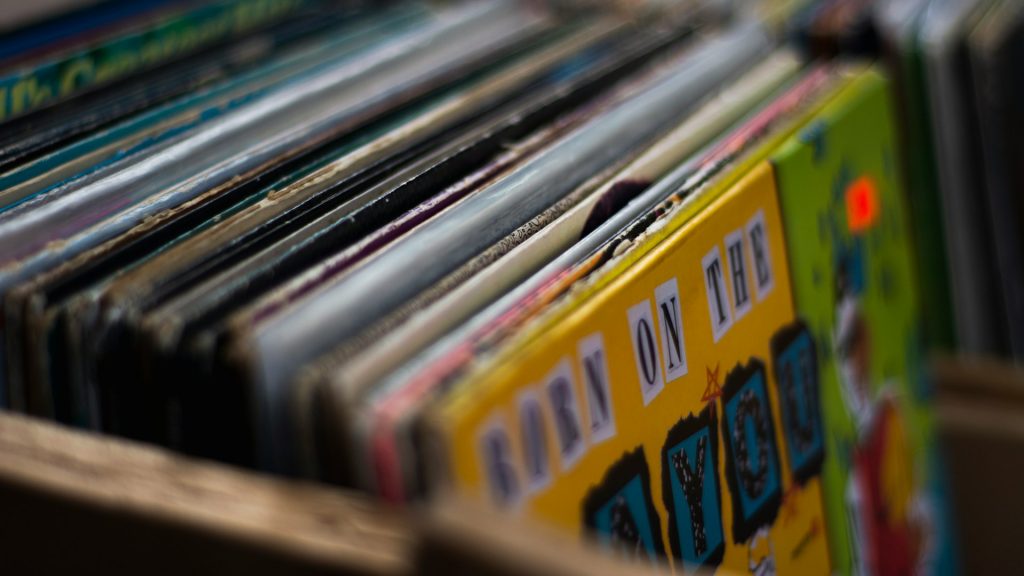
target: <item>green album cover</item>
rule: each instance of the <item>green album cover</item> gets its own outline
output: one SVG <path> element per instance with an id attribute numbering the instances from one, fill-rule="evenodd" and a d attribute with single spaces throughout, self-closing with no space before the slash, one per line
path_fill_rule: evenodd
<path id="1" fill-rule="evenodd" d="M 820 374 L 820 403 L 826 429 L 826 453 L 823 471 L 826 514 L 833 566 L 838 574 L 915 574 L 953 571 L 938 467 L 920 327 L 922 321 L 910 250 L 911 236 L 906 219 L 888 82 L 876 72 L 863 75 L 813 123 L 779 150 L 773 160 L 786 232 L 796 310 L 816 341 L 817 366 Z"/>
<path id="2" fill-rule="evenodd" d="M 901 56 L 904 64 L 902 113 L 904 126 L 903 159 L 906 167 L 905 176 L 910 227 L 913 235 L 912 250 L 916 261 L 919 286 L 928 286 L 920 294 L 920 306 L 930 312 L 922 319 L 925 344 L 930 349 L 949 351 L 955 350 L 956 344 L 946 248 L 946 236 L 934 149 L 932 127 L 929 120 L 931 111 L 928 99 L 923 56 L 914 26 L 914 40 L 908 40 Z"/>

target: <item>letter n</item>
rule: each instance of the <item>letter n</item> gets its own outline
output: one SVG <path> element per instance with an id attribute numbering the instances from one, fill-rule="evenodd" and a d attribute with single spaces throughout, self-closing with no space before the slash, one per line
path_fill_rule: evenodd
<path id="1" fill-rule="evenodd" d="M 535 389 L 531 387 L 523 391 L 518 397 L 519 415 L 519 425 L 526 476 L 529 492 L 533 493 L 545 489 L 550 483 L 552 474 L 548 448 L 548 429 L 542 403 L 539 395 Z"/>
<path id="2" fill-rule="evenodd" d="M 687 371 L 686 353 L 681 310 L 676 278 L 672 278 L 659 286 L 655 290 L 655 298 L 660 322 L 662 350 L 666 373 L 666 381 L 670 382 L 685 375 Z"/>
<path id="3" fill-rule="evenodd" d="M 485 477 L 489 485 L 492 498 L 497 505 L 507 507 L 514 507 L 520 503 L 522 496 L 522 491 L 518 473 L 513 456 L 511 444 L 504 421 L 496 415 L 485 426 L 479 436 L 479 446 Z"/>
<path id="4" fill-rule="evenodd" d="M 595 444 L 611 438 L 615 435 L 616 429 L 607 361 L 603 340 L 601 333 L 596 333 L 579 342 L 578 347 L 581 372 L 585 386 L 590 428 L 590 443 Z"/>

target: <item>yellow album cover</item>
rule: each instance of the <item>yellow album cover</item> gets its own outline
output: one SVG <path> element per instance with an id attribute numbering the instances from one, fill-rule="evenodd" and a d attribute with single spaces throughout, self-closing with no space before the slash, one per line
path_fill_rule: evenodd
<path id="1" fill-rule="evenodd" d="M 676 566 L 720 566 L 734 573 L 826 574 L 830 568 L 820 475 L 824 455 L 823 428 L 817 403 L 819 378 L 813 336 L 796 320 L 777 192 L 770 164 L 760 163 L 622 274 L 543 333 L 474 375 L 428 416 L 429 433 L 442 451 L 452 487 L 578 534 L 591 534 L 623 554 L 656 561 L 665 556 Z"/>

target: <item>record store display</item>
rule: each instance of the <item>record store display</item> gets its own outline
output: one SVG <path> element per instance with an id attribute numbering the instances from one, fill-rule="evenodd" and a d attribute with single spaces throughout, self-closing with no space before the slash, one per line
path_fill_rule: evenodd
<path id="1" fill-rule="evenodd" d="M 1024 97 L 1024 4 L 1011 0 L 556 2 L 501 0 L 355 2 L 343 0 L 46 1 L 0 16 L 0 409 L 213 461 L 255 473 L 355 492 L 396 512 L 457 497 L 604 548 L 620 560 L 687 572 L 699 567 L 723 574 L 958 574 L 959 538 L 937 423 L 930 359 L 939 354 L 1024 360 Z"/>

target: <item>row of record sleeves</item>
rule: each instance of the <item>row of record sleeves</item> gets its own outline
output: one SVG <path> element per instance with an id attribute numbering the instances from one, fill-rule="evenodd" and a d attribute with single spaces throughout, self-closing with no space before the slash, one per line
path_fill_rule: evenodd
<path id="1" fill-rule="evenodd" d="M 261 470 L 353 486 L 400 505 L 452 490 L 600 541 L 631 558 L 760 574 L 899 574 L 956 572 L 956 542 L 934 430 L 926 357 L 932 348 L 1015 354 L 1020 323 L 1020 101 L 1019 51 L 1024 7 L 1012 1 L 817 2 L 786 13 L 806 52 L 882 49 L 881 61 L 811 60 L 788 48 L 769 4 L 727 11 L 717 2 L 662 5 L 654 12 L 568 11 L 515 1 L 350 3 L 325 0 L 231 0 L 188 2 L 110 0 L 0 36 L 0 407 Z"/>
<path id="2" fill-rule="evenodd" d="M 932 349 L 1006 358 L 1019 363 L 1024 357 L 1024 174 L 1021 170 L 1024 126 L 1020 61 L 1024 54 L 1024 20 L 1021 3 L 1010 0 L 903 0 L 887 1 L 821 2 L 802 8 L 786 25 L 808 52 L 823 55 L 850 53 L 880 56 L 891 76 L 899 117 L 903 172 L 914 237 L 915 266 L 922 297 L 927 344 Z"/>
<path id="3" fill-rule="evenodd" d="M 879 10 L 879 26 L 902 106 L 907 189 L 914 217 L 921 289 L 928 314 L 926 322 L 934 347 L 1009 358 L 1017 362 L 1024 361 L 1024 172 L 1021 168 L 1024 157 L 1024 88 L 1020 66 L 1024 55 L 1024 7 L 1019 2 L 976 0 L 964 2 L 901 2 Z"/>

